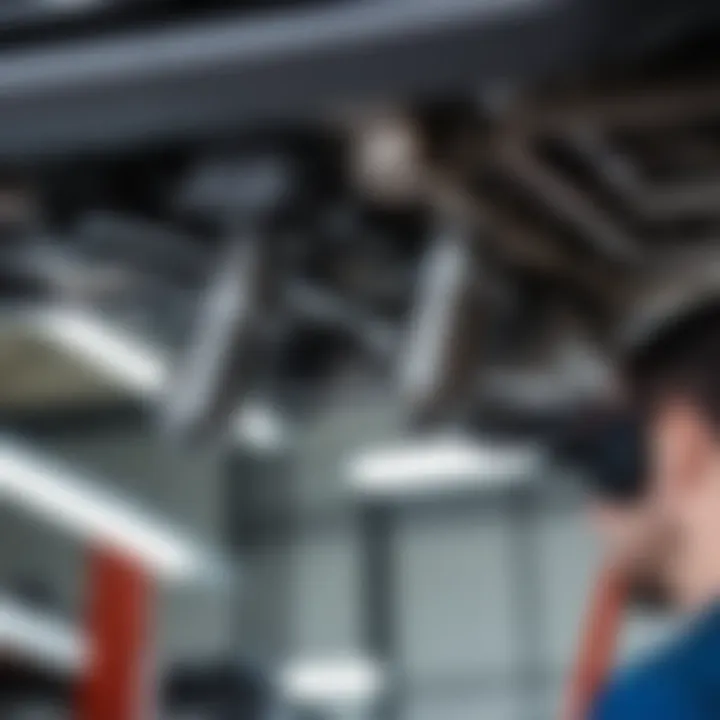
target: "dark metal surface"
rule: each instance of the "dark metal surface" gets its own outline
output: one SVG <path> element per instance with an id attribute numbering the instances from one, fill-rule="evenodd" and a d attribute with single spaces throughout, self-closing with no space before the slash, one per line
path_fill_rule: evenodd
<path id="1" fill-rule="evenodd" d="M 53 440 L 78 437 L 89 438 L 117 432 L 136 431 L 142 427 L 151 428 L 149 411 L 136 401 L 114 401 L 107 403 L 94 403 L 90 405 L 82 405 L 75 403 L 70 407 L 65 407 L 49 410 L 45 408 L 25 411 L 0 411 L 0 429 L 14 434 L 39 440 L 48 439 Z"/>
<path id="2" fill-rule="evenodd" d="M 387 1 L 344 3 L 249 18 L 245 16 L 105 38 L 8 51 L 0 54 L 0 156 L 11 156 L 103 150 L 135 143 L 205 137 L 246 126 L 260 119 L 290 121 L 348 102 L 369 99 L 422 97 L 459 91 L 473 92 L 491 83 L 542 77 L 595 56 L 598 43 L 595 3 L 543 0 L 484 1 L 457 0 Z"/>
<path id="3" fill-rule="evenodd" d="M 263 326 L 267 323 L 269 289 L 273 275 L 271 245 L 268 239 L 251 228 L 244 236 L 232 240 L 223 254 L 202 302 L 189 345 L 178 362 L 160 416 L 162 430 L 176 440 L 207 438 L 213 431 L 221 435 L 226 432 L 234 411 L 241 405 L 256 379 L 267 348 Z"/>

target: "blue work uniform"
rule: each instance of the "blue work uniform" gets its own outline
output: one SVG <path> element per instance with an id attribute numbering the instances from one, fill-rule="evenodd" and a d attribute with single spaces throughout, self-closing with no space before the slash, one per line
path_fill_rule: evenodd
<path id="1" fill-rule="evenodd" d="M 688 628 L 659 652 L 646 661 L 620 673 L 601 694 L 591 716 L 593 720 L 720 720 L 720 601 L 692 621 Z"/>

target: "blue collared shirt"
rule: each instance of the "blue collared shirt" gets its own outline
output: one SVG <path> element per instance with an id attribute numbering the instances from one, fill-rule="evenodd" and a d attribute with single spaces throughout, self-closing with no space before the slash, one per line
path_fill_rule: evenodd
<path id="1" fill-rule="evenodd" d="M 650 659 L 619 674 L 602 693 L 591 716 L 595 720 L 720 720 L 720 603 L 717 603 L 695 620 L 687 630 Z"/>

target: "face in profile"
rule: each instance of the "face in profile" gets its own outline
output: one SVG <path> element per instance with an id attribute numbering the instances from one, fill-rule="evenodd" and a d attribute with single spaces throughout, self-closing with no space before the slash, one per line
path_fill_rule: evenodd
<path id="1" fill-rule="evenodd" d="M 591 516 L 611 561 L 626 576 L 634 602 L 646 608 L 663 609 L 675 604 L 688 608 L 700 602 L 705 591 L 703 584 L 707 569 L 707 548 L 713 546 L 720 508 L 720 445 L 714 432 L 698 410 L 686 402 L 669 398 L 655 407 L 646 429 L 647 476 L 642 497 L 631 502 L 597 501 Z"/>
<path id="2" fill-rule="evenodd" d="M 653 512 L 655 525 L 663 531 L 664 571 L 666 582 L 671 585 L 676 599 L 683 608 L 690 609 L 703 604 L 716 592 L 715 549 L 718 543 L 718 518 L 720 514 L 720 444 L 715 426 L 694 403 L 680 397 L 667 397 L 656 407 L 648 429 L 649 438 L 650 502 Z"/>

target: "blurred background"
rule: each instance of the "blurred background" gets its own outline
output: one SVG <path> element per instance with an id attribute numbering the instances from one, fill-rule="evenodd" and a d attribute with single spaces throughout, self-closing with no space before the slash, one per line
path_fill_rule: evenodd
<path id="1" fill-rule="evenodd" d="M 676 282 L 716 253 L 720 215 L 720 90 L 717 45 L 720 5 L 695 0 L 3 0 L 0 13 L 0 709 L 3 718 L 168 719 L 526 720 L 555 718 L 599 557 L 585 522 L 578 471 L 556 461 L 550 449 L 616 391 L 613 337 L 642 287 L 669 273 Z M 663 636 L 664 625 L 636 619 L 623 635 L 622 654 L 628 656 Z M 91 679 L 100 676 L 110 697 L 131 696 L 127 708 L 105 715 Z M 121 648 L 120 659 L 107 660 L 107 647 Z"/>

